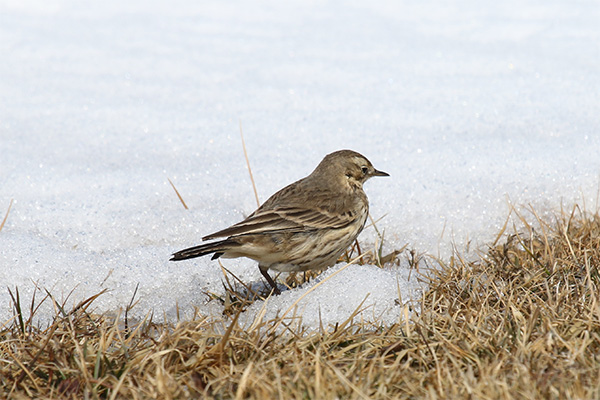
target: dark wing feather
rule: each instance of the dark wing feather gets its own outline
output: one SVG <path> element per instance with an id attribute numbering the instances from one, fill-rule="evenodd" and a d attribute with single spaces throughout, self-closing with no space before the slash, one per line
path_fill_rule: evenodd
<path id="1" fill-rule="evenodd" d="M 316 209 L 309 209 L 298 207 L 289 207 L 264 210 L 259 209 L 246 219 L 230 227 L 204 237 L 203 240 L 246 234 L 285 231 L 304 231 L 325 228 L 341 228 L 350 224 L 356 219 L 355 213 L 349 212 L 342 214 L 332 213 L 326 210 Z"/>

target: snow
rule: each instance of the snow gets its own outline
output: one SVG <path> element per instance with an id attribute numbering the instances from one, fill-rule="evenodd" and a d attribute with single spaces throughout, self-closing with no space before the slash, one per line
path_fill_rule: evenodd
<path id="1" fill-rule="evenodd" d="M 208 300 L 206 292 L 223 293 L 221 268 L 207 257 L 178 263 L 168 262 L 170 253 L 200 243 L 201 237 L 239 221 L 257 208 L 238 133 L 241 124 L 260 199 L 311 172 L 325 154 L 345 147 L 362 153 L 391 178 L 374 178 L 365 185 L 378 230 L 385 231 L 385 252 L 407 245 L 419 253 L 448 256 L 453 245 L 462 251 L 483 246 L 497 234 L 511 207 L 532 205 L 542 216 L 577 203 L 592 211 L 598 209 L 600 131 L 600 10 L 595 1 L 408 1 L 270 1 L 80 2 L 72 0 L 0 0 L 0 215 L 4 216 L 11 199 L 15 200 L 0 236 L 0 288 L 19 288 L 22 299 L 30 299 L 35 286 L 48 289 L 61 302 L 72 292 L 68 305 L 107 289 L 95 303 L 98 312 L 112 312 L 126 306 L 139 283 L 135 312 L 175 317 L 177 306 L 187 317 L 197 310 L 218 317 L 223 309 Z M 404 262 L 399 267 L 349 266 L 298 302 L 304 324 L 310 328 L 343 322 L 365 298 L 363 319 L 393 322 L 402 316 L 401 304 L 418 295 L 420 284 Z M 316 284 L 312 282 L 250 307 L 243 319 L 251 321 L 263 306 L 269 316 L 280 315 Z M 253 261 L 238 258 L 223 263 L 246 283 L 262 281 Z M 8 290 L 0 290 L 0 321 L 6 321 L 12 314 Z M 378 239 L 372 227 L 361 233 L 362 248 L 372 249 Z M 191 209 L 185 210 L 167 180 L 171 179 Z M 326 272 L 326 277 L 342 268 L 342 263 Z M 39 315 L 53 315 L 49 305 Z"/>

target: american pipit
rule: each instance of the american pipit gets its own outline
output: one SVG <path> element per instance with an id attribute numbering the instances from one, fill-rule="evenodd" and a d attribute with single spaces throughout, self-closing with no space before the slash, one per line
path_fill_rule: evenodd
<path id="1" fill-rule="evenodd" d="M 269 269 L 288 272 L 293 271 L 321 270 L 335 264 L 339 257 L 357 237 L 362 230 L 368 217 L 368 200 L 363 188 L 363 183 L 373 176 L 390 176 L 374 168 L 370 161 L 360 154 L 350 150 L 341 150 L 327 155 L 310 175 L 285 187 L 273 195 L 261 206 L 244 220 L 228 228 L 206 236 L 201 239 L 206 240 L 225 237 L 226 239 L 189 248 L 173 253 L 172 261 L 182 260 L 212 254 L 212 259 L 245 257 L 258 261 L 260 271 L 276 294 L 281 293 L 268 273 Z"/>

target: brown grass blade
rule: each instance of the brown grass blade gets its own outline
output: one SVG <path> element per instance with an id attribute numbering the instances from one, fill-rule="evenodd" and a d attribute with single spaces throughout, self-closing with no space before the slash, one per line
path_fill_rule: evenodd
<path id="1" fill-rule="evenodd" d="M 13 202 L 14 199 L 11 199 L 9 204 L 8 209 L 2 221 L 2 223 L 0 223 L 0 232 L 4 226 L 10 212 Z"/>
<path id="2" fill-rule="evenodd" d="M 240 135 L 244 154 L 247 166 L 255 197 L 257 205 L 257 207 L 260 207 L 260 203 L 258 194 L 255 182 L 253 176 L 248 156 L 247 151 L 245 144 L 243 133 L 241 119 L 240 122 Z"/>
<path id="3" fill-rule="evenodd" d="M 177 189 L 173 183 L 169 178 L 167 178 L 170 184 L 174 190 L 177 196 L 182 204 L 187 211 L 188 209 L 188 207 Z"/>

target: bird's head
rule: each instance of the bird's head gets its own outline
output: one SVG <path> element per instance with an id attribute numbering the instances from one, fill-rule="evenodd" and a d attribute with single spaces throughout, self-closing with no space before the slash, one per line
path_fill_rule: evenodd
<path id="1" fill-rule="evenodd" d="M 376 176 L 389 176 L 388 173 L 375 169 L 370 161 L 362 155 L 354 151 L 348 150 L 340 150 L 327 155 L 316 168 L 315 173 L 327 175 L 344 181 L 351 187 L 361 187 L 370 178 Z"/>

